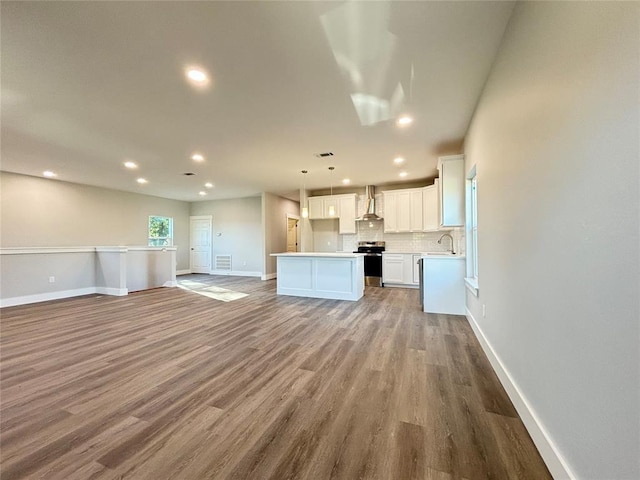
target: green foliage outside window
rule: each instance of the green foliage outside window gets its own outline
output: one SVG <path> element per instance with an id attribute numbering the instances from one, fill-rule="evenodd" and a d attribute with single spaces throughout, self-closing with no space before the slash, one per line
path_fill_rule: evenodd
<path id="1" fill-rule="evenodd" d="M 172 218 L 157 216 L 149 216 L 149 246 L 172 246 Z"/>

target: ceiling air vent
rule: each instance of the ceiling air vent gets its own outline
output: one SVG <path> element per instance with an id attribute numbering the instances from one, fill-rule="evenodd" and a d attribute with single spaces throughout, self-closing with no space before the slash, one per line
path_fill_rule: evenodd
<path id="1" fill-rule="evenodd" d="M 329 157 L 335 155 L 331 152 L 325 152 L 321 153 L 318 153 L 313 156 L 315 156 L 319 158 Z"/>
<path id="2" fill-rule="evenodd" d="M 192 172 L 186 172 L 182 174 L 185 176 L 193 176 L 196 174 Z"/>

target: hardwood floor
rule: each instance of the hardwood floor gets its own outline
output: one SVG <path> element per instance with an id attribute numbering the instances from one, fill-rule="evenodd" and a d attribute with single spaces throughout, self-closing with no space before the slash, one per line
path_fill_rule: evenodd
<path id="1" fill-rule="evenodd" d="M 476 340 L 465 317 L 425 314 L 419 311 L 417 290 L 370 287 L 360 302 L 306 299 L 275 295 L 275 282 L 249 278 L 191 275 L 178 280 L 192 280 L 250 294 L 246 297 L 226 304 L 179 288 L 149 290 L 124 297 L 92 296 L 3 309 L 1 313 L 1 436 L 1 480 L 24 478 L 71 479 L 439 479 L 543 479 L 551 477 Z"/>

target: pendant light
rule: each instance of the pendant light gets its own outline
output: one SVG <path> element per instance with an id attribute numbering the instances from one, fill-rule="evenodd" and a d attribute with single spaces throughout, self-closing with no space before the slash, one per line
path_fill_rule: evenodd
<path id="1" fill-rule="evenodd" d="M 302 170 L 301 172 L 303 175 L 303 186 L 302 190 L 301 201 L 300 203 L 302 208 L 301 210 L 301 214 L 303 218 L 308 218 L 309 215 L 308 208 L 306 205 L 306 184 L 305 179 L 308 172 L 307 170 Z"/>
<path id="2" fill-rule="evenodd" d="M 332 167 L 328 167 L 330 172 L 330 186 L 331 204 L 329 205 L 328 212 L 329 216 L 335 216 L 336 212 L 335 207 L 333 196 L 333 171 L 335 167 L 331 166 Z"/>

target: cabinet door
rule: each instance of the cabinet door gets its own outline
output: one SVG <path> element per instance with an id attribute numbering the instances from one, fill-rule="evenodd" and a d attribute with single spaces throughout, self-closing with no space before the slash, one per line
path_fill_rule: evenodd
<path id="1" fill-rule="evenodd" d="M 400 284 L 404 283 L 403 271 L 404 271 L 404 254 L 383 254 L 383 283 L 387 283 Z"/>
<path id="2" fill-rule="evenodd" d="M 397 197 L 395 193 L 383 192 L 384 222 L 384 233 L 397 232 Z"/>
<path id="3" fill-rule="evenodd" d="M 356 195 L 340 196 L 339 209 L 340 213 L 339 222 L 339 234 L 356 234 L 356 224 L 355 220 L 356 216 Z"/>
<path id="4" fill-rule="evenodd" d="M 418 260 L 420 259 L 421 255 L 417 254 L 413 254 L 412 256 L 411 254 L 413 269 L 412 267 L 413 275 L 413 284 L 419 284 L 419 269 Z"/>
<path id="5" fill-rule="evenodd" d="M 423 195 L 422 188 L 418 190 L 414 190 L 410 192 L 410 232 L 418 232 L 423 230 Z"/>
<path id="6" fill-rule="evenodd" d="M 401 191 L 397 193 L 396 218 L 396 232 L 410 232 L 411 222 L 410 208 L 411 204 L 411 193 L 406 191 Z"/>
<path id="7" fill-rule="evenodd" d="M 308 203 L 309 219 L 320 219 L 324 218 L 323 197 L 308 197 Z"/>
<path id="8" fill-rule="evenodd" d="M 439 212 L 438 191 L 437 185 L 426 187 L 423 190 L 423 231 L 433 231 L 438 230 L 440 222 L 439 221 Z"/>
<path id="9" fill-rule="evenodd" d="M 324 199 L 324 218 L 330 219 L 333 218 L 337 218 L 340 216 L 339 201 L 338 197 L 326 196 Z M 333 215 L 331 215 L 331 207 L 333 207 Z"/>
<path id="10" fill-rule="evenodd" d="M 460 226 L 464 225 L 464 215 L 465 205 L 464 201 L 465 191 L 464 156 L 453 156 L 451 157 L 440 157 L 439 162 L 440 186 L 441 222 L 441 226 L 448 227 Z"/>
<path id="11" fill-rule="evenodd" d="M 413 269 L 412 262 L 413 254 L 403 254 L 403 284 L 409 285 L 413 284 Z"/>

